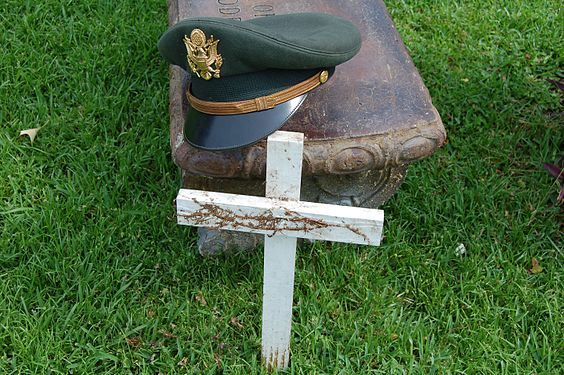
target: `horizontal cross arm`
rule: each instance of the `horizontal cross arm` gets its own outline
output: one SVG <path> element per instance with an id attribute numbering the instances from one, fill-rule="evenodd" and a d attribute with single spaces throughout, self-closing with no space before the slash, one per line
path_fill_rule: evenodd
<path id="1" fill-rule="evenodd" d="M 271 236 L 280 234 L 292 237 L 379 246 L 381 238 L 384 218 L 384 212 L 380 210 L 297 201 L 289 201 L 269 198 L 222 193 L 206 192 L 197 190 L 181 189 L 176 199 L 177 211 L 177 219 L 179 224 L 263 234 Z"/>

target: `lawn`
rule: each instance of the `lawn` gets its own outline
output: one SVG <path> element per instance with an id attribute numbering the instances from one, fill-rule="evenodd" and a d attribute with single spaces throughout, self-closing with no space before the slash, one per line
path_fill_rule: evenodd
<path id="1" fill-rule="evenodd" d="M 168 67 L 156 50 L 156 41 L 166 28 L 166 2 L 162 0 L 133 1 L 3 0 L 0 5 L 0 350 L 0 374 L 175 373 L 244 374 L 260 372 L 260 341 L 262 252 L 207 259 L 197 255 L 195 230 L 175 225 L 173 201 L 182 179 L 171 159 L 168 138 Z M 444 122 L 449 142 L 434 155 L 413 165 L 400 191 L 386 204 L 385 240 L 380 248 L 318 242 L 305 245 L 298 252 L 295 297 L 291 372 L 298 374 L 561 374 L 564 370 L 562 210 L 557 201 L 559 186 L 542 167 L 543 162 L 556 163 L 564 143 L 562 95 L 547 79 L 562 79 L 564 53 L 561 2 L 554 0 L 385 1 Z M 18 134 L 23 129 L 42 127 L 33 143 Z M 461 255 L 454 250 L 462 243 L 467 251 Z M 533 258 L 541 265 L 531 272 Z"/>

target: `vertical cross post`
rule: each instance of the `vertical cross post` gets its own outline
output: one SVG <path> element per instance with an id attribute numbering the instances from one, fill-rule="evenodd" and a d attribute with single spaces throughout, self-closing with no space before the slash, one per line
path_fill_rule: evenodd
<path id="1" fill-rule="evenodd" d="M 303 134 L 278 131 L 268 138 L 266 197 L 260 197 L 182 189 L 176 197 L 178 224 L 265 234 L 263 302 L 262 356 L 265 367 L 270 370 L 287 368 L 290 357 L 290 338 L 292 314 L 295 263 L 297 238 L 334 241 L 379 246 L 381 238 L 384 219 L 384 211 L 372 209 L 331 205 L 299 201 L 303 152 Z"/>
<path id="2" fill-rule="evenodd" d="M 290 356 L 290 344 L 296 249 L 297 238 L 276 234 L 272 236 L 265 235 L 264 252 L 264 273 L 263 296 L 262 329 L 262 357 L 265 367 L 270 370 L 275 369 L 287 369 Z M 267 145 L 266 197 L 298 201 L 300 196 L 303 149 L 303 134 L 279 131 L 268 138 Z"/>

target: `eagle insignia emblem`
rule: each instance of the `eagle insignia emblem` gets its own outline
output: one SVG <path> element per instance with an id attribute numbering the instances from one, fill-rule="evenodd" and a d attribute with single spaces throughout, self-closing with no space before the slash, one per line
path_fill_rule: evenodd
<path id="1" fill-rule="evenodd" d="M 214 40 L 213 35 L 208 39 L 203 31 L 199 29 L 193 29 L 189 38 L 185 35 L 183 40 L 187 50 L 187 60 L 192 72 L 202 79 L 207 80 L 214 78 L 220 78 L 220 70 L 223 63 L 222 57 L 218 52 L 218 46 L 219 40 Z"/>

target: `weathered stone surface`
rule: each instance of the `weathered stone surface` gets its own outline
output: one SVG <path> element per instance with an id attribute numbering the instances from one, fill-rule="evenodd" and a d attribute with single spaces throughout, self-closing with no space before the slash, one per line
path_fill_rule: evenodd
<path id="1" fill-rule="evenodd" d="M 169 0 L 169 25 L 189 16 L 211 16 L 241 19 L 287 13 L 315 11 L 343 16 L 356 24 L 363 35 L 363 45 L 359 55 L 339 67 L 331 80 L 321 88 L 311 93 L 298 111 L 281 130 L 303 132 L 305 136 L 302 193 L 301 200 L 307 200 L 377 208 L 392 195 L 403 181 L 408 164 L 431 154 L 444 143 L 446 136 L 440 117 L 388 13 L 382 0 Z M 172 156 L 175 162 L 184 172 L 184 187 L 206 190 L 257 195 L 264 195 L 266 141 L 237 150 L 214 152 L 195 149 L 183 140 L 183 125 L 188 106 L 184 93 L 189 82 L 187 74 L 174 65 L 171 69 L 170 103 Z M 220 247 L 255 246 L 255 239 L 231 239 L 231 232 L 202 235 L 200 239 L 200 251 L 206 253 L 214 252 Z"/>

